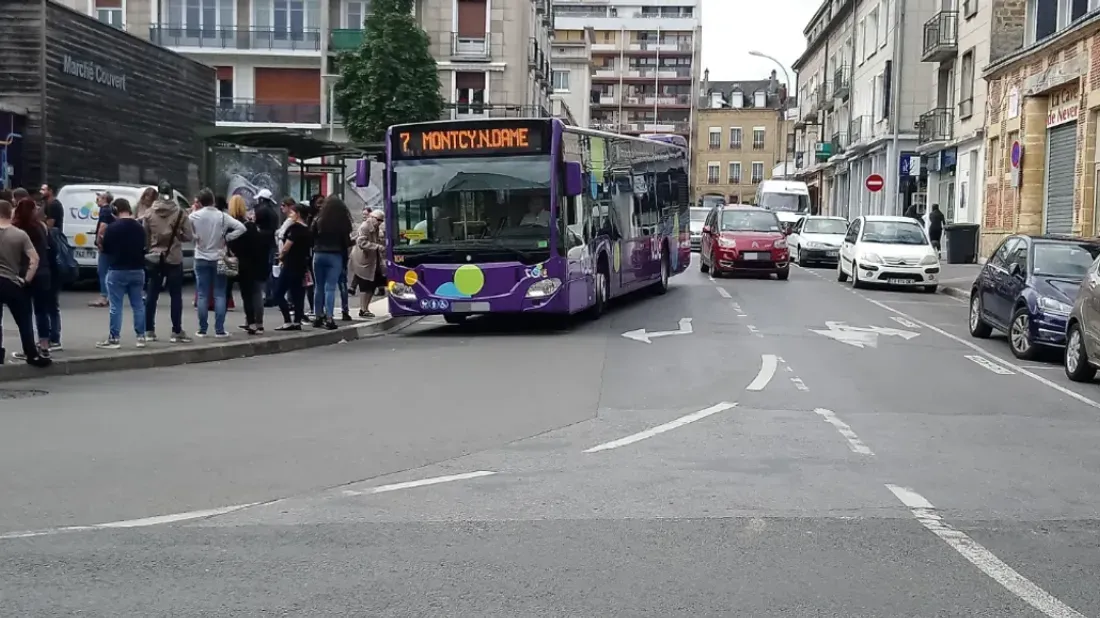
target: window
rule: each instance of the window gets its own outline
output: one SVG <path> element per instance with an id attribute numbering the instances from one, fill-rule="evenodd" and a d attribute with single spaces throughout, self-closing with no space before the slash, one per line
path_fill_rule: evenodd
<path id="1" fill-rule="evenodd" d="M 124 20 L 124 12 L 122 4 L 122 0 L 95 0 L 95 13 L 98 20 L 116 28 L 123 29 L 125 25 Z"/>
<path id="2" fill-rule="evenodd" d="M 752 148 L 755 150 L 763 150 L 765 146 L 765 127 L 753 127 L 753 141 Z"/>
<path id="3" fill-rule="evenodd" d="M 1041 40 L 1051 36 L 1087 15 L 1098 6 L 1096 0 L 1027 0 L 1025 44 Z"/>
<path id="4" fill-rule="evenodd" d="M 987 152 L 986 163 L 987 168 L 986 173 L 987 177 L 994 177 L 999 175 L 1000 171 L 999 165 L 1000 159 L 999 153 L 1000 143 L 999 138 L 995 137 L 990 139 Z M 1100 196 L 1100 190 L 1096 193 Z"/>
<path id="5" fill-rule="evenodd" d="M 965 52 L 962 57 L 961 66 L 961 83 L 960 87 L 961 93 L 959 105 L 959 119 L 965 119 L 970 118 L 973 113 L 974 79 L 975 79 L 975 55 L 973 49 Z"/>
<path id="6" fill-rule="evenodd" d="M 856 52 L 856 59 L 861 65 L 865 58 L 866 22 L 861 20 L 858 24 L 857 34 L 855 43 L 856 47 L 855 54 Z"/>
<path id="7" fill-rule="evenodd" d="M 754 92 L 754 107 L 759 108 L 763 108 L 767 107 L 767 100 L 766 93 L 762 91 Z"/>
<path id="8" fill-rule="evenodd" d="M 370 4 L 369 0 L 345 0 L 344 6 L 345 10 L 343 27 L 349 29 L 363 29 L 365 20 L 368 14 Z"/>
<path id="9" fill-rule="evenodd" d="M 732 108 L 744 108 L 744 93 L 739 91 L 735 91 L 731 93 L 731 102 L 730 104 Z"/>
<path id="10" fill-rule="evenodd" d="M 721 127 L 710 127 L 709 132 L 709 142 L 708 146 L 710 150 L 719 150 L 721 146 Z"/>
<path id="11" fill-rule="evenodd" d="M 868 15 L 867 28 L 867 40 L 865 46 L 865 51 L 868 57 L 874 56 L 878 48 L 879 24 L 878 25 L 879 13 L 877 7 Z"/>
<path id="12" fill-rule="evenodd" d="M 720 164 L 717 162 L 708 162 L 707 169 L 707 184 L 716 185 L 720 183 Z"/>
<path id="13" fill-rule="evenodd" d="M 885 91 L 884 93 L 885 74 L 879 74 L 874 78 L 872 115 L 877 120 L 885 119 L 887 117 L 888 107 L 885 103 Z"/>
<path id="14" fill-rule="evenodd" d="M 254 7 L 255 27 L 262 29 L 270 29 L 277 40 L 287 40 L 290 34 L 293 40 L 300 40 L 307 30 L 315 30 L 319 22 L 320 8 L 320 0 L 255 0 Z M 218 2 L 222 4 L 236 5 L 232 0 L 185 0 L 189 3 L 200 1 L 205 2 Z"/>
<path id="15" fill-rule="evenodd" d="M 741 162 L 729 162 L 728 179 L 729 184 L 736 185 L 741 183 Z"/>
<path id="16" fill-rule="evenodd" d="M 734 150 L 740 150 L 742 147 L 742 140 L 743 140 L 741 127 L 730 127 L 730 148 Z"/>
<path id="17" fill-rule="evenodd" d="M 758 184 L 764 180 L 764 162 L 751 162 L 751 184 Z"/>
<path id="18" fill-rule="evenodd" d="M 879 12 L 879 34 L 877 38 L 879 42 L 879 47 L 885 47 L 887 37 L 889 33 L 889 16 L 890 0 L 882 0 Z"/>
<path id="19" fill-rule="evenodd" d="M 567 70 L 554 70 L 552 73 L 552 79 L 553 89 L 557 92 L 569 92 L 570 88 L 570 72 Z"/>
<path id="20" fill-rule="evenodd" d="M 963 17 L 968 19 L 976 15 L 978 11 L 978 0 L 962 0 L 962 11 Z"/>

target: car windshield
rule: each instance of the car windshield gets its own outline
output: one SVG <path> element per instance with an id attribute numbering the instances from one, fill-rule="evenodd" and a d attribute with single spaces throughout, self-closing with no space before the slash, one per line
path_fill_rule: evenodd
<path id="1" fill-rule="evenodd" d="M 848 227 L 848 222 L 841 219 L 807 219 L 801 233 L 844 235 Z"/>
<path id="2" fill-rule="evenodd" d="M 776 215 L 770 212 L 749 210 L 727 210 L 722 213 L 721 224 L 721 231 L 779 232 L 780 224 Z"/>
<path id="3" fill-rule="evenodd" d="M 922 227 L 915 222 L 905 221 L 866 221 L 862 237 L 862 242 L 873 243 L 907 245 L 927 245 L 929 242 Z"/>
<path id="4" fill-rule="evenodd" d="M 769 193 L 761 194 L 761 199 L 758 205 L 763 208 L 775 212 L 796 212 L 801 213 L 808 212 L 810 208 L 809 196 L 805 194 L 787 193 Z"/>
<path id="5" fill-rule="evenodd" d="M 1034 246 L 1034 258 L 1032 272 L 1037 274 L 1076 279 L 1083 279 L 1089 269 L 1100 253 L 1100 246 L 1083 243 L 1065 243 L 1037 242 Z"/>
<path id="6" fill-rule="evenodd" d="M 690 208 L 690 218 L 692 222 L 704 222 L 709 214 L 709 209 L 701 208 Z"/>

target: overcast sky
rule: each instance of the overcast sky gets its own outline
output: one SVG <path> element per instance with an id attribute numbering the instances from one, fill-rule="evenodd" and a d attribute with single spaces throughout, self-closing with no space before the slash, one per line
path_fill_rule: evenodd
<path id="1" fill-rule="evenodd" d="M 823 0 L 703 0 L 702 18 L 703 28 L 703 68 L 709 68 L 711 80 L 764 79 L 776 68 L 773 62 L 747 55 L 751 49 L 773 56 L 785 65 L 792 81 L 796 79 L 789 65 L 804 51 L 805 41 L 802 31 Z M 780 81 L 784 81 L 782 71 L 779 72 Z"/>

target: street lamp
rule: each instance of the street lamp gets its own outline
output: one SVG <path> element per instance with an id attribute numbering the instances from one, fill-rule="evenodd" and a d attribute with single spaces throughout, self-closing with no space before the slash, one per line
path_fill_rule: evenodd
<path id="1" fill-rule="evenodd" d="M 773 57 L 756 50 L 749 50 L 748 55 L 769 60 L 776 64 L 784 74 L 786 81 L 786 87 L 789 89 L 793 87 L 789 74 L 786 68 L 780 61 Z M 783 174 L 785 179 L 788 175 L 788 164 L 787 139 L 786 131 L 784 131 L 783 150 Z M 785 128 L 786 116 L 789 109 L 790 94 L 788 90 L 787 96 L 780 109 L 781 119 Z"/>

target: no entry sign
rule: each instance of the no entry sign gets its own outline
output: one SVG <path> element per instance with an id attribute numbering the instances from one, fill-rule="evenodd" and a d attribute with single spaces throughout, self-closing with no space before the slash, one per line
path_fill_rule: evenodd
<path id="1" fill-rule="evenodd" d="M 865 185 L 868 190 L 872 192 L 877 192 L 883 189 L 884 185 L 884 180 L 882 176 L 878 174 L 870 174 L 865 181 Z"/>

